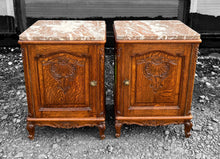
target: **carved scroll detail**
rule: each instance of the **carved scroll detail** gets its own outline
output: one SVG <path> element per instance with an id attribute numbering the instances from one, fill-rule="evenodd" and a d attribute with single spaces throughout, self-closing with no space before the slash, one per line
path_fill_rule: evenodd
<path id="1" fill-rule="evenodd" d="M 66 92 L 67 93 L 70 88 L 70 82 L 73 81 L 76 76 L 77 72 L 77 65 L 80 66 L 82 66 L 82 64 L 80 64 L 80 62 L 74 59 L 70 59 L 63 56 L 58 57 L 47 60 L 43 60 L 42 66 L 49 65 L 49 71 L 51 75 L 58 83 L 57 88 L 63 91 L 65 95 Z"/>
<path id="2" fill-rule="evenodd" d="M 50 122 L 40 123 L 36 123 L 36 125 L 41 126 L 48 126 L 56 128 L 66 128 L 64 129 L 78 128 L 86 126 L 91 126 L 89 127 L 96 126 L 97 126 L 97 123 L 81 123 L 77 122 L 61 121 L 58 121 L 54 122 Z"/>
<path id="3" fill-rule="evenodd" d="M 165 121 L 167 120 L 147 120 L 145 121 L 123 121 L 123 124 L 126 124 L 130 125 L 134 124 L 142 126 L 163 126 L 171 124 L 181 124 L 185 122 L 181 120 L 175 120 L 177 121 L 171 120 L 173 121 L 169 120 Z"/>
<path id="4" fill-rule="evenodd" d="M 169 74 L 171 65 L 177 65 L 177 57 L 171 56 L 173 55 L 169 55 L 165 52 L 161 51 L 153 51 L 149 53 L 146 59 L 138 61 L 138 64 L 143 63 L 145 63 L 143 73 L 146 78 L 151 81 L 151 84 L 150 86 L 153 90 L 155 94 L 159 89 L 163 87 L 162 82 L 166 79 Z"/>

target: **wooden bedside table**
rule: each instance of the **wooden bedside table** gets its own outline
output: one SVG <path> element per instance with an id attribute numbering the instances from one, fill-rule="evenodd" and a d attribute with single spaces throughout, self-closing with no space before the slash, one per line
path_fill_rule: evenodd
<path id="1" fill-rule="evenodd" d="M 38 21 L 20 35 L 19 43 L 22 49 L 24 66 L 25 80 L 28 104 L 27 130 L 29 131 L 29 138 L 34 139 L 35 126 L 49 126 L 57 128 L 76 128 L 86 126 L 97 126 L 99 129 L 101 139 L 105 138 L 104 132 L 105 128 L 104 89 L 104 47 L 106 40 L 106 27 L 104 21 L 70 21 L 48 20 L 41 20 L 43 21 Z"/>
<path id="2" fill-rule="evenodd" d="M 116 137 L 120 137 L 121 126 L 124 124 L 136 124 L 144 126 L 153 126 L 173 124 L 180 124 L 184 123 L 185 127 L 185 133 L 186 137 L 190 137 L 190 131 L 192 127 L 192 116 L 190 112 L 193 90 L 198 48 L 200 41 L 200 35 L 181 22 L 176 20 L 161 21 L 115 21 L 114 26 L 115 38 L 117 51 L 116 54 L 116 92 L 115 109 L 116 119 L 115 123 L 116 133 Z"/>

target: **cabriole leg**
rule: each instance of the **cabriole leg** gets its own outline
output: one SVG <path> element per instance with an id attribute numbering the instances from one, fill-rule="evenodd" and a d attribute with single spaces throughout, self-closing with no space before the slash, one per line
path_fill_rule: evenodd
<path id="1" fill-rule="evenodd" d="M 35 129 L 35 125 L 33 123 L 29 122 L 27 122 L 27 129 L 29 133 L 29 134 L 28 138 L 32 140 L 34 139 Z"/>
<path id="2" fill-rule="evenodd" d="M 116 119 L 115 124 L 116 133 L 115 136 L 116 138 L 120 137 L 121 133 L 121 131 L 122 123 L 121 123 L 117 120 Z"/>
<path id="3" fill-rule="evenodd" d="M 193 125 L 191 121 L 189 120 L 184 123 L 185 129 L 185 134 L 186 138 L 190 137 L 191 135 L 190 131 Z"/>
<path id="4" fill-rule="evenodd" d="M 99 124 L 98 127 L 100 135 L 101 140 L 105 139 L 105 134 L 104 133 L 106 128 L 105 123 L 106 122 L 103 122 Z"/>

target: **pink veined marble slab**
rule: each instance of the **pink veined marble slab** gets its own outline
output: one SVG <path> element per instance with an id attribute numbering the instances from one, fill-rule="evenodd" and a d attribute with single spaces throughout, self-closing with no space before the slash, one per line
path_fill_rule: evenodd
<path id="1" fill-rule="evenodd" d="M 180 21 L 176 20 L 142 20 L 144 21 L 139 20 L 133 21 L 115 21 L 114 23 L 114 27 L 117 41 L 118 40 L 200 40 L 200 34 L 199 34 L 186 25 Z"/>
<path id="2" fill-rule="evenodd" d="M 93 40 L 97 41 L 101 41 L 106 40 L 106 26 L 104 21 L 92 21 L 62 20 L 39 20 L 31 26 L 21 34 L 19 35 L 19 39 L 22 41 L 93 41 Z"/>

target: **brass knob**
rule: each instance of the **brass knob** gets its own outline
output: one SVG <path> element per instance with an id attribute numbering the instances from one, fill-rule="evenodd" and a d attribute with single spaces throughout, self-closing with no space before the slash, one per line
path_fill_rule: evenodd
<path id="1" fill-rule="evenodd" d="M 129 80 L 125 80 L 123 81 L 124 85 L 127 85 L 125 86 L 129 85 Z"/>
<path id="2" fill-rule="evenodd" d="M 95 86 L 97 86 L 97 81 L 92 81 L 91 80 L 90 85 L 94 87 Z"/>

